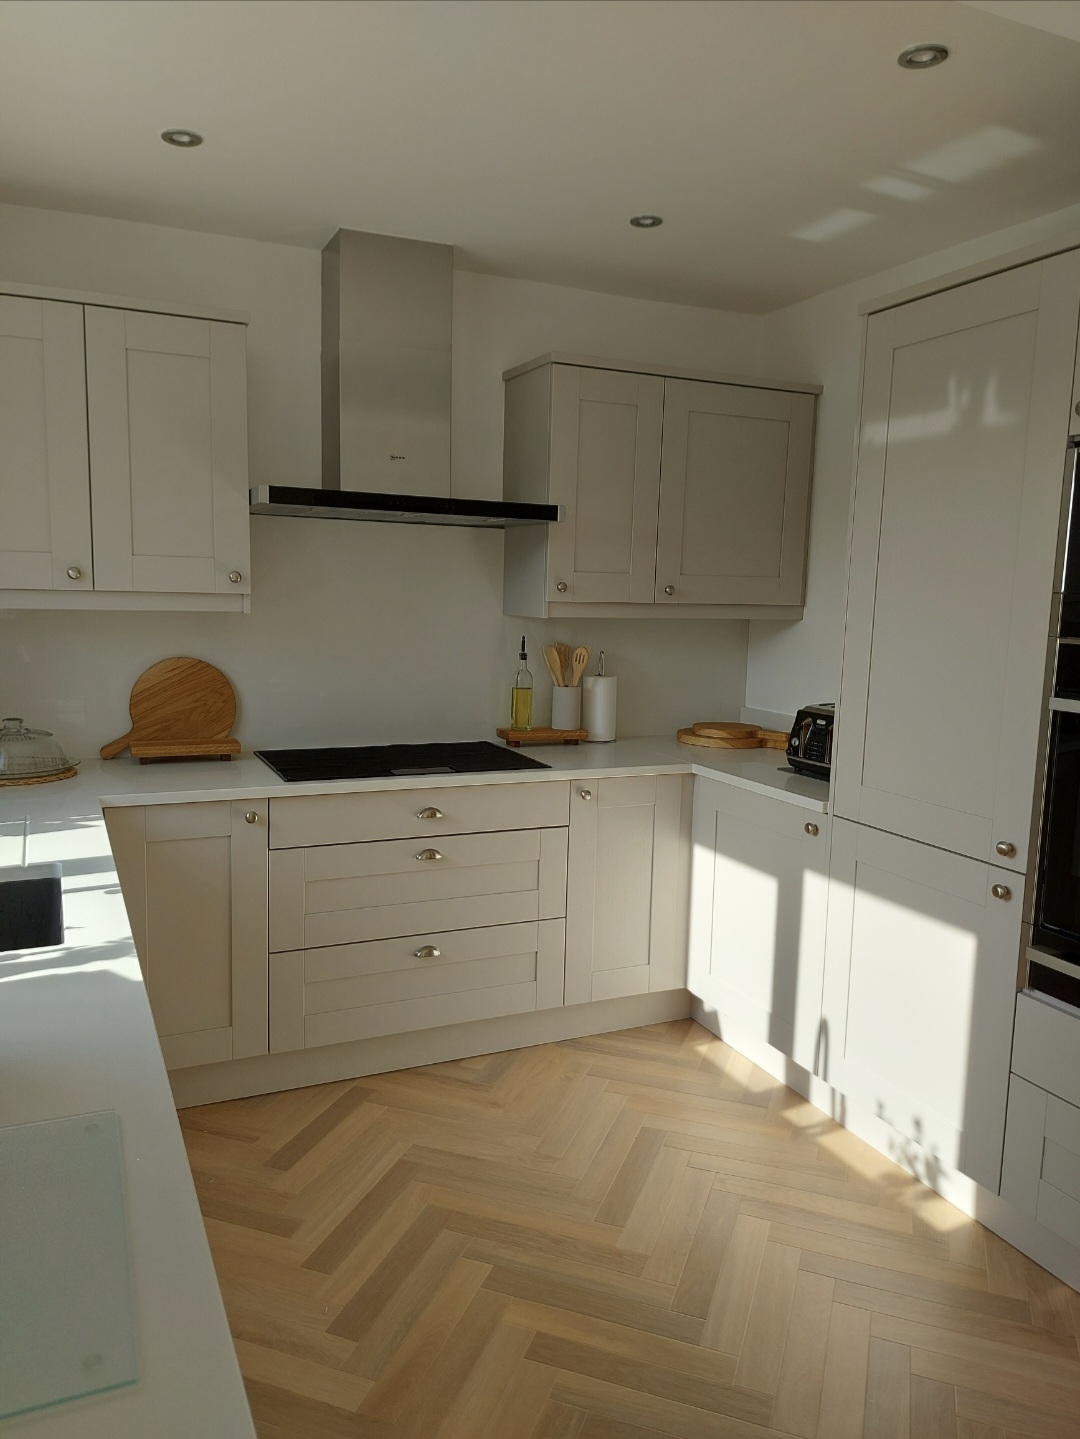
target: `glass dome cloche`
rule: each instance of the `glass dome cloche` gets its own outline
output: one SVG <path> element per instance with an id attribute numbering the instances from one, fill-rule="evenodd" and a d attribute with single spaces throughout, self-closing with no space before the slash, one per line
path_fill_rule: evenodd
<path id="1" fill-rule="evenodd" d="M 74 766 L 50 732 L 26 727 L 20 717 L 0 718 L 0 784 L 14 784 L 64 778 L 74 773 Z"/>

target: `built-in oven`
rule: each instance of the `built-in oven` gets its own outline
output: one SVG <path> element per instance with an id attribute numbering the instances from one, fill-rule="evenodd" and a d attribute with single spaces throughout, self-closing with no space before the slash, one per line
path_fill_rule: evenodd
<path id="1" fill-rule="evenodd" d="M 1080 484 L 1078 480 L 1078 439 L 1070 442 L 1062 541 L 1055 598 L 1056 632 L 1050 653 L 1049 705 L 1044 775 L 1027 974 L 1028 986 L 1080 1008 Z"/>

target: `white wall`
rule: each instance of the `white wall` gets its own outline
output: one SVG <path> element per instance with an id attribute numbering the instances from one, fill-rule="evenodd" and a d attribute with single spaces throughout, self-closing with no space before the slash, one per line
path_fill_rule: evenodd
<path id="1" fill-rule="evenodd" d="M 838 695 L 842 649 L 850 496 L 852 487 L 862 333 L 859 303 L 937 278 L 989 258 L 1064 235 L 1080 236 L 1080 205 L 935 254 L 773 313 L 764 319 L 764 361 L 766 374 L 818 380 L 825 388 L 819 404 L 806 605 L 802 622 L 751 621 L 748 653 L 746 706 L 753 708 L 791 713 L 802 703 L 834 700 Z"/>
<path id="2" fill-rule="evenodd" d="M 194 654 L 219 665 L 232 679 L 242 706 L 237 732 L 247 746 L 483 736 L 504 720 L 522 623 L 501 614 L 502 537 L 499 532 L 258 518 L 252 519 L 252 612 L 248 615 L 0 611 L 0 710 L 54 730 L 71 756 L 87 756 L 127 728 L 126 700 L 134 679 L 151 663 L 170 654 Z M 252 483 L 319 482 L 319 255 L 316 251 L 57 212 L 0 205 L 0 274 L 5 280 L 247 309 L 253 317 L 249 331 L 250 458 Z M 762 320 L 462 272 L 455 279 L 454 492 L 497 495 L 501 482 L 501 371 L 510 365 L 555 348 L 753 374 L 762 365 Z M 538 683 L 538 719 L 544 719 L 548 685 L 538 645 L 555 636 L 604 648 L 620 683 L 619 734 L 667 733 L 696 719 L 737 715 L 744 698 L 747 623 L 655 620 L 525 624 Z"/>

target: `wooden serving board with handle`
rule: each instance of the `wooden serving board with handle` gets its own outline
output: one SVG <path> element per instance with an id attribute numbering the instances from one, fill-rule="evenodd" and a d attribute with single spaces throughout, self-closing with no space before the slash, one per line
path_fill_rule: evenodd
<path id="1" fill-rule="evenodd" d="M 727 749 L 750 749 L 767 748 L 786 751 L 788 736 L 786 732 L 763 729 L 756 725 L 739 722 L 716 721 L 712 722 L 697 722 L 692 727 L 681 729 L 676 734 L 680 743 Z"/>
<path id="2" fill-rule="evenodd" d="M 136 680 L 129 702 L 131 729 L 124 735 L 102 747 L 100 754 L 103 759 L 115 758 L 126 748 L 142 763 L 179 758 L 218 757 L 226 760 L 240 752 L 240 742 L 229 735 L 236 716 L 236 698 L 229 680 L 221 671 L 204 661 L 186 657 L 172 657 L 150 667 Z"/>

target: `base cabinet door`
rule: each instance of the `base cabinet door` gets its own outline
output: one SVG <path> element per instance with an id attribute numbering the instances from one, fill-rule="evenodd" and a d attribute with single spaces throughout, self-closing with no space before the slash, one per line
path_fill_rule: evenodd
<path id="1" fill-rule="evenodd" d="M 822 1025 L 822 1077 L 868 1113 L 876 1115 L 937 1160 L 964 1173 L 996 1193 L 1000 1183 L 1022 905 L 1014 874 L 869 828 L 837 819 L 833 821 Z"/>
<path id="2" fill-rule="evenodd" d="M 576 780 L 571 789 L 567 898 L 565 1003 L 569 1005 L 685 986 L 690 850 L 691 779 L 677 774 Z"/>
<path id="3" fill-rule="evenodd" d="M 794 804 L 700 778 L 696 782 L 693 825 L 694 855 L 688 989 L 721 1014 L 813 1072 L 817 1058 L 825 948 L 828 875 L 828 817 Z"/>
<path id="4" fill-rule="evenodd" d="M 267 803 L 249 802 L 211 802 L 106 810 L 106 819 L 151 1007 L 167 1067 L 172 1069 L 268 1053 Z"/>

